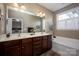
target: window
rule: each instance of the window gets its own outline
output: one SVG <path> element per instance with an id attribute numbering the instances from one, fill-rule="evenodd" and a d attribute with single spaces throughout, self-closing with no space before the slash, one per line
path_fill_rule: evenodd
<path id="1" fill-rule="evenodd" d="M 57 14 L 57 29 L 62 30 L 79 30 L 79 7 L 75 7 L 77 8 L 74 8 L 70 10 L 64 12 L 60 14 Z"/>

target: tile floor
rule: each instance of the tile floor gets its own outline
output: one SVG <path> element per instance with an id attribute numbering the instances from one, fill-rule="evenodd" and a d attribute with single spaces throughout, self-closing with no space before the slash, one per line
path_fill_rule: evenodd
<path id="1" fill-rule="evenodd" d="M 51 50 L 50 50 L 46 52 L 41 55 L 42 56 L 59 56 L 61 55 Z"/>

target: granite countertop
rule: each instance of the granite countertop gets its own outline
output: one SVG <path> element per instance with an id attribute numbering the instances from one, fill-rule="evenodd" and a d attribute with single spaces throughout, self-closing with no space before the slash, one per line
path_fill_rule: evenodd
<path id="1" fill-rule="evenodd" d="M 16 40 L 25 38 L 29 38 L 41 36 L 47 35 L 51 35 L 51 34 L 43 32 L 44 33 L 38 32 L 33 35 L 30 35 L 33 33 L 22 33 L 21 32 L 20 37 L 18 33 L 16 34 L 10 34 L 10 38 L 9 36 L 7 39 L 6 34 L 0 35 L 0 42 L 8 41 L 12 40 Z"/>

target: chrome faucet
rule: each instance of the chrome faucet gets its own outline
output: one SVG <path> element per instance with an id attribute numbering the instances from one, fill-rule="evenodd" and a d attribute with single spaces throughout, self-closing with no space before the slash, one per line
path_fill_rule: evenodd
<path id="1" fill-rule="evenodd" d="M 21 30 L 19 30 L 18 36 L 21 36 Z"/>

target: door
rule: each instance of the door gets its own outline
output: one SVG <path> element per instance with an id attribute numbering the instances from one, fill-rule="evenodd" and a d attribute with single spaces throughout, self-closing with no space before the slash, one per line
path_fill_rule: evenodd
<path id="1" fill-rule="evenodd" d="M 52 47 L 52 36 L 51 35 L 47 37 L 48 39 L 48 49 L 49 51 Z"/>
<path id="2" fill-rule="evenodd" d="M 48 42 L 47 36 L 43 36 L 42 43 L 42 52 L 46 52 L 48 50 L 48 46 L 47 42 Z"/>
<path id="3" fill-rule="evenodd" d="M 28 42 L 29 43 L 24 43 L 22 46 L 22 56 L 32 56 L 32 43 Z"/>
<path id="4" fill-rule="evenodd" d="M 13 47 L 9 47 L 5 48 L 5 55 L 8 56 L 19 56 L 20 54 L 20 47 L 18 46 L 11 46 Z"/>
<path id="5" fill-rule="evenodd" d="M 22 55 L 23 56 L 32 56 L 32 38 L 27 38 L 29 39 L 23 39 L 22 42 L 22 53 L 21 51 Z"/>
<path id="6" fill-rule="evenodd" d="M 4 56 L 4 50 L 3 43 L 0 43 L 0 56 Z"/>

